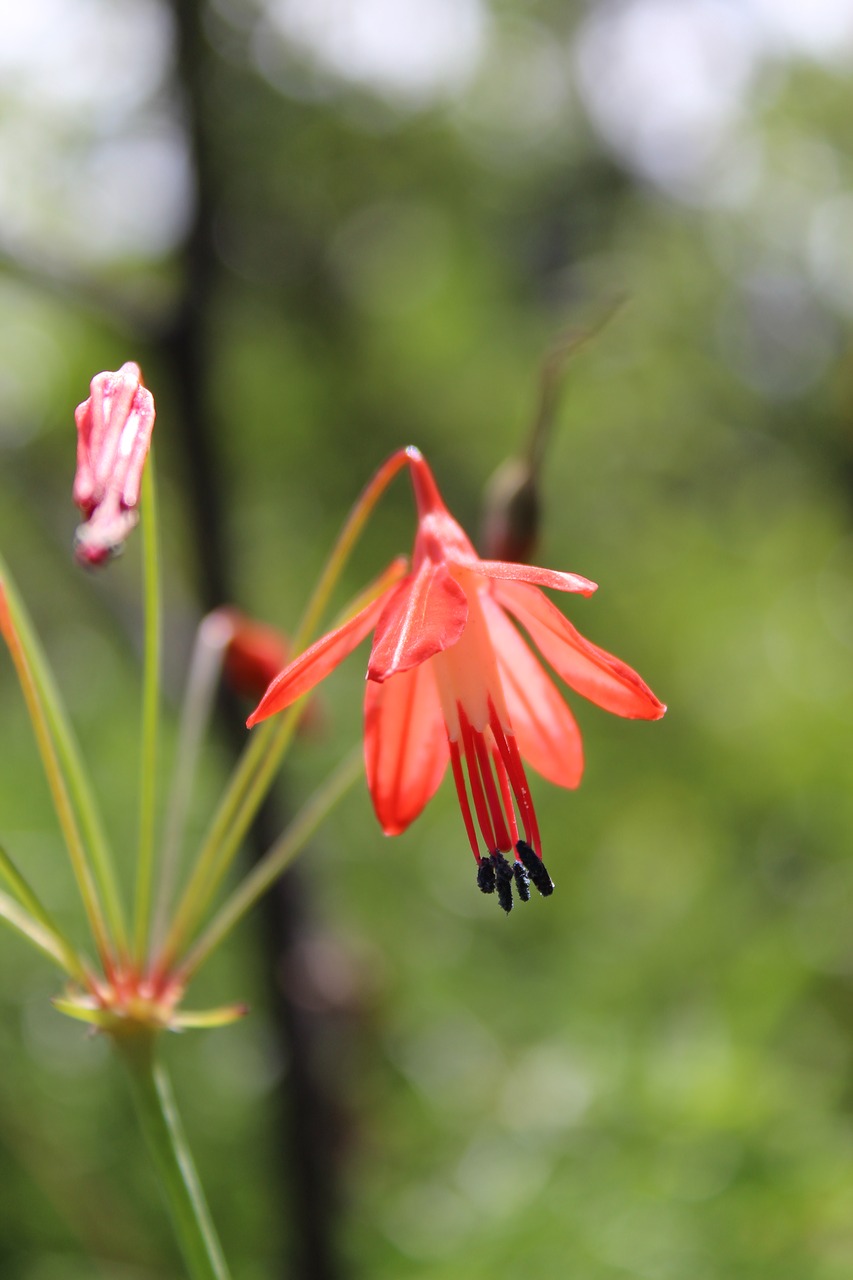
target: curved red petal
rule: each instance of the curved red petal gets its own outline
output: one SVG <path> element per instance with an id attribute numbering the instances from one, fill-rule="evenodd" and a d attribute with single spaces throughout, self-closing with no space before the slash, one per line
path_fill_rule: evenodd
<path id="1" fill-rule="evenodd" d="M 597 584 L 580 575 L 512 562 L 489 560 L 479 560 L 469 566 L 475 571 L 493 580 L 521 581 L 556 590 L 581 594 L 589 597 L 598 589 Z"/>
<path id="2" fill-rule="evenodd" d="M 380 682 L 414 667 L 448 648 L 458 640 L 467 622 L 468 610 L 467 599 L 461 586 L 455 581 L 444 563 L 425 560 L 416 571 L 405 580 L 388 599 L 378 623 L 368 666 L 368 679 Z"/>
<path id="3" fill-rule="evenodd" d="M 449 747 L 434 674 L 429 664 L 422 664 L 383 683 L 367 681 L 365 700 L 364 753 L 368 785 L 377 817 L 386 836 L 400 834 L 418 816 L 437 789 L 444 775 L 449 758 Z"/>
<path id="4" fill-rule="evenodd" d="M 305 650 L 274 679 L 247 722 L 249 728 L 290 705 L 317 684 L 354 650 L 374 626 L 387 601 L 387 593 L 378 597 L 340 627 L 326 634 Z"/>
<path id="5" fill-rule="evenodd" d="M 604 709 L 624 717 L 655 720 L 661 717 L 666 709 L 635 671 L 617 658 L 585 639 L 550 601 L 536 588 L 520 582 L 495 582 L 493 589 L 494 597 L 521 622 L 546 660 L 569 686 Z"/>
<path id="6" fill-rule="evenodd" d="M 495 601 L 484 597 L 482 602 L 497 659 L 508 714 L 521 756 L 533 769 L 550 782 L 568 788 L 576 788 L 581 780 L 584 764 L 581 734 L 573 715 L 550 675 L 546 672 L 514 625 Z"/>

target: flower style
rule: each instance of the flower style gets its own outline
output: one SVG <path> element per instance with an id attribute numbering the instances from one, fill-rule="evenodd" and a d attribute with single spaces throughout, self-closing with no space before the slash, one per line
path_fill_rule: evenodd
<path id="1" fill-rule="evenodd" d="M 513 882 L 522 900 L 528 900 L 530 880 L 544 897 L 554 890 L 542 860 L 540 834 L 522 758 L 547 780 L 572 789 L 580 783 L 583 767 L 581 734 L 559 691 L 511 620 L 520 622 L 547 662 L 570 687 L 605 709 L 623 717 L 655 720 L 666 710 L 634 670 L 581 636 L 539 588 L 592 595 L 597 585 L 578 575 L 501 561 L 480 559 L 462 528 L 447 511 L 428 466 L 417 448 L 406 449 L 419 520 L 410 572 L 340 626 L 314 643 L 275 678 L 247 722 L 249 728 L 292 703 L 332 671 L 373 628 L 375 633 L 367 671 L 364 744 L 367 781 L 378 820 L 388 836 L 404 831 L 435 793 L 450 762 L 481 891 L 495 893 L 505 912 L 511 910 Z M 512 864 L 503 856 L 513 850 Z"/>
<path id="2" fill-rule="evenodd" d="M 153 396 L 143 385 L 141 371 L 135 362 L 126 362 L 118 371 L 98 373 L 91 381 L 89 398 L 77 407 L 75 415 L 78 436 L 76 473 L 73 490 L 73 498 L 86 519 L 76 532 L 75 553 L 81 564 L 92 567 L 102 564 L 119 551 L 138 519 L 136 509 L 139 501 L 142 473 L 149 448 L 155 416 Z"/>

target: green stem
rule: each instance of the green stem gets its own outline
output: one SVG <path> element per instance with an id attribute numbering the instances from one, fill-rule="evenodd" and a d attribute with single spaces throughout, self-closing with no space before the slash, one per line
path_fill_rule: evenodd
<path id="1" fill-rule="evenodd" d="M 0 555 L 0 572 L 12 622 L 32 674 L 32 678 L 50 730 L 57 757 L 61 766 L 66 786 L 75 808 L 86 844 L 91 854 L 93 873 L 103 898 L 105 913 L 112 930 L 117 949 L 121 952 L 126 949 L 127 933 L 124 911 L 116 880 L 113 854 L 107 841 L 94 793 L 73 731 L 51 669 L 27 611 L 3 560 Z"/>
<path id="2" fill-rule="evenodd" d="M 530 427 L 525 452 L 525 460 L 529 465 L 531 473 L 535 476 L 542 465 L 545 448 L 554 425 L 569 365 L 574 355 L 588 343 L 595 339 L 625 306 L 626 297 L 620 296 L 610 302 L 591 325 L 587 329 L 569 330 L 562 334 L 547 353 L 540 370 L 538 402 Z"/>
<path id="3" fill-rule="evenodd" d="M 168 913 L 177 881 L 189 804 L 201 749 L 210 720 L 226 647 L 233 633 L 233 625 L 223 611 L 215 611 L 204 618 L 198 628 L 186 684 L 180 722 L 173 774 L 163 834 L 158 888 L 152 930 L 152 948 L 155 952 L 162 947 L 167 927 Z"/>
<path id="4" fill-rule="evenodd" d="M 267 791 L 295 732 L 303 708 L 297 703 L 275 724 L 269 721 L 253 733 L 233 773 L 197 856 L 191 875 L 178 905 L 160 957 L 160 965 L 170 966 L 192 930 L 235 855 L 240 843 Z M 386 460 L 364 489 L 350 511 L 293 638 L 292 651 L 296 656 L 306 647 L 318 625 L 333 590 L 370 514 L 387 486 L 408 461 L 406 450 L 399 450 Z M 391 570 L 400 571 L 396 561 Z"/>
<path id="5" fill-rule="evenodd" d="M 10 611 L 8 591 L 0 584 L 0 627 L 14 664 L 30 718 L 55 810 L 65 841 L 74 874 L 97 949 L 107 972 L 111 966 L 111 944 L 96 883 L 85 845 L 80 833 L 74 806 L 70 800 L 65 774 L 59 762 L 51 726 L 26 652 Z"/>
<path id="6" fill-rule="evenodd" d="M 186 979 L 196 972 L 208 957 L 247 913 L 293 860 L 328 813 L 363 772 L 363 752 L 360 743 L 312 795 L 282 835 L 226 901 L 196 942 L 180 967 L 181 976 Z"/>
<path id="7" fill-rule="evenodd" d="M 331 594 L 364 527 L 378 500 L 393 478 L 408 462 L 406 450 L 397 450 L 377 471 L 354 504 L 340 533 L 293 638 L 292 649 L 294 655 L 298 655 L 308 644 L 318 626 Z"/>
<path id="8" fill-rule="evenodd" d="M 63 966 L 68 973 L 82 983 L 86 980 L 85 969 L 81 958 L 71 943 L 65 936 L 24 877 L 17 868 L 4 849 L 0 845 L 0 874 L 13 891 L 21 904 L 42 929 L 52 936 L 63 959 Z"/>
<path id="9" fill-rule="evenodd" d="M 142 484 L 142 511 L 145 621 L 143 691 L 141 735 L 139 837 L 134 918 L 134 952 L 138 961 L 143 961 L 147 944 L 154 852 L 154 838 L 161 665 L 161 610 L 156 491 L 154 476 L 153 457 L 149 457 Z"/>
<path id="10" fill-rule="evenodd" d="M 195 864 L 173 917 L 158 963 L 159 968 L 170 968 L 197 918 L 199 901 L 208 899 L 204 890 L 223 845 L 226 835 L 263 760 L 266 752 L 278 726 L 270 721 L 248 740 L 196 859 Z"/>
<path id="11" fill-rule="evenodd" d="M 75 964 L 74 969 L 69 968 L 68 958 L 56 935 L 46 929 L 44 925 L 35 919 L 17 902 L 0 889 L 0 919 L 52 960 L 64 972 L 75 978 L 82 983 L 86 982 L 85 971 Z"/>
<path id="12" fill-rule="evenodd" d="M 229 1273 L 178 1114 L 168 1075 L 156 1056 L 154 1035 L 141 1030 L 114 1037 L 114 1043 L 126 1067 L 138 1118 L 156 1169 L 191 1280 L 229 1280 Z"/>
<path id="13" fill-rule="evenodd" d="M 259 769 L 248 782 L 240 802 L 210 859 L 205 879 L 193 896 L 187 895 L 188 907 L 184 924 L 184 937 L 190 935 L 236 856 L 241 842 L 271 783 L 281 761 L 292 739 L 305 708 L 305 700 L 301 700 L 285 712 L 272 731 L 268 748 L 262 757 Z"/>

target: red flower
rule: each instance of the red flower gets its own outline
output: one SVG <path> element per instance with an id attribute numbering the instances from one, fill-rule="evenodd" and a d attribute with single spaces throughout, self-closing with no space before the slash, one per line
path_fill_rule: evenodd
<path id="1" fill-rule="evenodd" d="M 577 692 L 618 716 L 658 720 L 666 709 L 631 667 L 584 639 L 538 588 L 544 587 L 591 596 L 597 586 L 579 575 L 499 561 L 481 560 L 462 529 L 445 508 L 431 472 L 418 450 L 406 449 L 419 515 L 411 572 L 344 624 L 321 638 L 278 674 L 248 721 L 249 727 L 288 706 L 324 678 L 371 630 L 375 631 L 368 667 L 365 703 L 365 759 L 368 785 L 379 822 L 386 834 L 400 834 L 418 815 L 435 792 L 450 762 L 470 844 L 478 865 L 478 885 L 485 893 L 497 890 L 501 907 L 511 910 L 513 880 L 523 900 L 529 897 L 528 879 L 546 896 L 554 888 L 542 862 L 539 831 L 522 760 L 555 784 L 573 788 L 580 782 L 583 766 L 581 737 L 573 715 L 511 619 L 519 621 L 553 669 Z M 512 849 L 515 854 L 512 866 L 502 855 Z"/>
<path id="2" fill-rule="evenodd" d="M 149 448 L 155 416 L 154 402 L 150 392 L 142 385 L 140 368 L 134 362 L 127 362 L 116 372 L 102 372 L 92 379 L 89 398 L 77 407 L 75 415 L 78 436 L 77 465 L 72 496 L 86 519 L 76 533 L 75 553 L 81 563 L 91 566 L 100 565 L 119 550 L 136 523 L 142 473 Z"/>

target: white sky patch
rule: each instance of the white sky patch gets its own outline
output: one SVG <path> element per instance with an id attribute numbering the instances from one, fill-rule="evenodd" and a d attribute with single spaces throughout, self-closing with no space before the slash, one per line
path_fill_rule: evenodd
<path id="1" fill-rule="evenodd" d="M 159 256 L 175 244 L 186 224 L 191 196 L 191 179 L 184 135 L 168 104 L 158 96 L 169 71 L 174 30 L 169 8 L 160 0 L 27 0 L 4 11 L 0 47 L 0 72 L 7 108 L 0 118 L 0 239 L 8 252 L 95 265 L 124 255 Z"/>
<path id="2" fill-rule="evenodd" d="M 717 0 L 631 0 L 618 6 L 599 8 L 580 28 L 575 48 L 578 87 L 588 113 L 604 138 L 629 164 L 667 188 L 700 183 L 705 175 L 718 171 L 721 152 L 727 149 L 741 117 L 752 78 L 757 50 L 754 35 L 741 9 Z"/>
<path id="3" fill-rule="evenodd" d="M 756 178 L 751 148 L 749 117 L 755 85 L 763 68 L 807 57 L 834 66 L 853 61 L 853 0 L 671 0 L 611 0 L 596 7 L 578 29 L 574 50 L 578 90 L 591 121 L 607 144 L 630 167 L 678 198 L 708 203 L 728 203 L 739 200 Z"/>
<path id="4" fill-rule="evenodd" d="M 763 42 L 780 53 L 807 56 L 830 64 L 853 60 L 853 2 L 849 0 L 748 0 L 746 6 Z"/>
<path id="5" fill-rule="evenodd" d="M 138 106 L 154 91 L 163 76 L 172 39 L 172 23 L 168 9 L 158 0 L 28 0 L 23 4 L 7 4 L 3 11 L 0 45 L 0 74 L 6 93 L 10 91 L 48 111 L 59 108 L 83 115 L 110 110 L 113 118 Z"/>
<path id="6" fill-rule="evenodd" d="M 266 12 L 274 30 L 297 50 L 309 55 L 333 75 L 370 88 L 398 102 L 420 103 L 459 92 L 474 74 L 484 49 L 487 15 L 482 0 L 271 0 Z"/>

